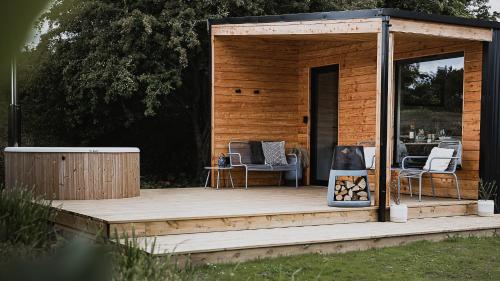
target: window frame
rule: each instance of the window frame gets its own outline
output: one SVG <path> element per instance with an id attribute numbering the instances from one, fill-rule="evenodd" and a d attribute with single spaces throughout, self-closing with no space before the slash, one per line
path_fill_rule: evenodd
<path id="1" fill-rule="evenodd" d="M 399 70 L 401 65 L 404 64 L 420 63 L 425 62 L 439 60 L 455 58 L 463 58 L 464 62 L 464 70 L 462 80 L 463 85 L 465 81 L 465 51 L 457 51 L 459 52 L 454 52 L 432 55 L 422 56 L 410 58 L 395 60 L 394 63 L 394 108 L 392 109 L 394 114 L 393 127 L 393 155 L 392 164 L 393 168 L 400 167 L 400 163 L 397 162 L 396 155 L 398 155 L 398 144 L 399 136 L 398 132 L 400 115 L 399 112 L 400 92 L 399 94 L 400 84 L 400 79 Z M 463 113 L 464 93 L 464 89 L 462 89 L 462 136 L 463 134 Z"/>

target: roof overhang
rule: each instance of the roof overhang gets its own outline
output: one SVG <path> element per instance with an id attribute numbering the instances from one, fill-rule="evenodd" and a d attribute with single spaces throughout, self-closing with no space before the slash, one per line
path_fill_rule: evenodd
<path id="1" fill-rule="evenodd" d="M 381 22 L 384 17 L 391 18 L 391 32 L 425 35 L 469 40 L 492 41 L 492 29 L 500 28 L 499 22 L 439 15 L 435 15 L 392 9 L 377 9 L 373 10 L 344 11 L 313 13 L 246 17 L 215 19 L 209 20 L 209 25 L 212 35 L 216 36 L 223 35 L 255 36 L 278 35 L 338 34 L 377 33 L 381 31 Z"/>

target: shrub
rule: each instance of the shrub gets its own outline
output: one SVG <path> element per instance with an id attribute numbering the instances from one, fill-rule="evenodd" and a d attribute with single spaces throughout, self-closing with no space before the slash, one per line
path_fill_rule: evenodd
<path id="1" fill-rule="evenodd" d="M 480 179 L 479 184 L 479 199 L 482 200 L 493 200 L 496 198 L 497 194 L 498 187 L 495 181 L 487 182 L 489 181 L 483 181 L 483 179 Z"/>
<path id="2" fill-rule="evenodd" d="M 52 202 L 44 200 L 40 197 L 34 195 L 30 189 L 15 187 L 17 188 L 6 188 L 0 187 L 0 243 L 23 244 L 29 247 L 38 248 L 49 246 L 51 240 L 54 236 L 54 229 L 50 222 L 55 218 L 55 212 L 50 206 Z"/>
<path id="3" fill-rule="evenodd" d="M 124 235 L 122 239 L 123 245 L 117 245 L 114 254 L 114 267 L 112 280 L 135 280 L 162 281 L 166 280 L 170 281 L 179 280 L 195 280 L 196 278 L 189 273 L 189 271 L 179 269 L 172 261 L 170 256 L 162 257 L 156 257 L 141 250 L 141 246 L 139 241 L 133 233 L 132 237 Z M 155 251 L 155 241 L 148 245 L 145 239 L 143 248 L 149 248 L 150 253 Z M 114 237 L 119 237 L 116 233 Z M 112 240 L 119 240 L 116 238 Z"/>

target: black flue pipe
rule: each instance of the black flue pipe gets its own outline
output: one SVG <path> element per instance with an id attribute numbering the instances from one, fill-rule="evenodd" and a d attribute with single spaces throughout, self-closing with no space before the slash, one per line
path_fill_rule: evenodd
<path id="1" fill-rule="evenodd" d="M 21 146 L 21 114 L 20 107 L 17 102 L 17 67 L 15 58 L 13 58 L 11 62 L 11 96 L 9 108 L 8 121 L 8 146 Z"/>

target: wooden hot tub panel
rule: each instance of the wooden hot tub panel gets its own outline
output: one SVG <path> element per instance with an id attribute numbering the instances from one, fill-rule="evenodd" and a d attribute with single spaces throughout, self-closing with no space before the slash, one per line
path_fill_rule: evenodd
<path id="1" fill-rule="evenodd" d="M 32 187 L 35 193 L 47 199 L 60 200 L 81 200 L 125 198 L 139 196 L 140 186 L 140 165 L 139 160 L 140 154 L 138 149 L 107 150 L 99 149 L 75 150 L 75 151 L 59 149 L 51 150 L 46 149 L 34 150 L 22 150 L 13 148 L 5 150 L 5 183 L 7 188 L 20 187 Z"/>

